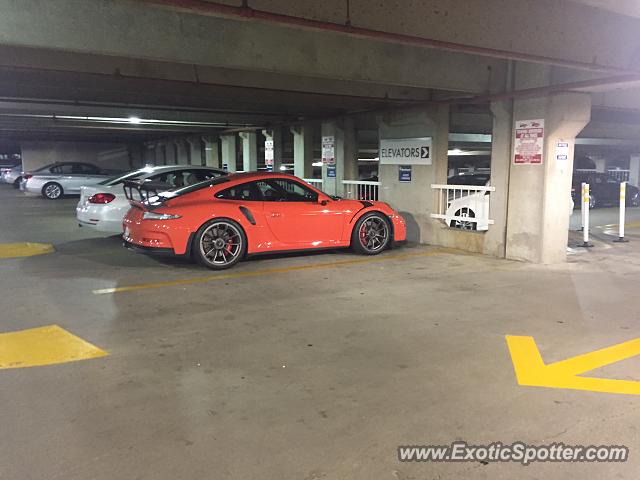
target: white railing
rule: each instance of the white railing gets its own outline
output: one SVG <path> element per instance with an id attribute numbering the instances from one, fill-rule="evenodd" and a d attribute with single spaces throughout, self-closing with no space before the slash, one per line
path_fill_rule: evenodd
<path id="1" fill-rule="evenodd" d="M 363 200 L 369 200 L 378 201 L 378 191 L 381 184 L 380 182 L 369 181 L 365 181 L 343 180 L 344 194 L 344 198 L 348 199 Z"/>
<path id="2" fill-rule="evenodd" d="M 448 227 L 470 230 L 486 231 L 494 221 L 489 218 L 489 193 L 495 191 L 495 187 L 487 186 L 450 185 L 434 184 L 430 187 L 436 191 L 436 199 L 434 212 L 430 214 L 432 218 L 441 219 Z"/>
<path id="3" fill-rule="evenodd" d="M 321 189 L 322 189 L 323 185 L 323 183 L 322 179 L 303 179 L 303 180 L 316 188 Z"/>
<path id="4" fill-rule="evenodd" d="M 630 177 L 630 170 L 620 169 L 612 169 L 607 171 L 608 175 L 619 182 L 628 182 Z"/>

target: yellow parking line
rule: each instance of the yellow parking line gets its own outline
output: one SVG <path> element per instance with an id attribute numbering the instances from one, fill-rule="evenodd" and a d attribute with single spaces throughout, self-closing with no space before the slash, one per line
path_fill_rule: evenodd
<path id="1" fill-rule="evenodd" d="M 40 243 L 24 242 L 22 243 L 8 243 L 0 244 L 0 259 L 5 259 L 26 257 L 50 253 L 55 251 L 53 245 L 46 243 Z"/>
<path id="2" fill-rule="evenodd" d="M 93 294 L 100 295 L 133 291 L 137 290 L 152 289 L 174 286 L 203 283 L 212 281 L 259 276 L 305 270 L 319 269 L 382 262 L 392 260 L 400 260 L 421 257 L 431 256 L 454 251 L 450 249 L 439 248 L 427 252 L 399 254 L 392 254 L 375 257 L 371 257 L 340 261 L 266 269 L 253 271 L 221 274 L 159 282 L 93 290 Z"/>
<path id="3" fill-rule="evenodd" d="M 101 357 L 108 355 L 106 352 L 87 342 L 56 325 L 49 325 L 25 330 L 0 334 L 0 369 L 20 368 L 49 365 Z"/>

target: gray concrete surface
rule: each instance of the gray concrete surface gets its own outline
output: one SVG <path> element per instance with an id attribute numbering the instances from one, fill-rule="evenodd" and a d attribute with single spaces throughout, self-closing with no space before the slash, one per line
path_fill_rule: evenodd
<path id="1" fill-rule="evenodd" d="M 55 323 L 109 352 L 108 357 L 53 366 L 0 371 L 0 478 L 4 480 L 224 479 L 502 479 L 637 478 L 640 467 L 639 397 L 520 386 L 516 383 L 504 335 L 533 335 L 547 363 L 638 337 L 636 296 L 638 292 L 640 230 L 630 231 L 631 243 L 572 255 L 568 264 L 550 267 L 444 252 L 427 247 L 390 252 L 416 255 L 400 259 L 215 280 L 201 283 L 107 295 L 92 294 L 98 288 L 216 275 L 184 261 L 158 260 L 124 251 L 116 237 L 103 237 L 75 227 L 72 199 L 55 202 L 24 198 L 12 188 L 0 186 L 0 242 L 52 241 L 58 252 L 44 256 L 0 261 L 0 323 L 4 332 Z M 462 463 L 399 463 L 395 451 L 399 444 L 447 444 L 459 438 L 471 443 L 510 442 L 628 445 L 632 452 L 628 463 L 570 464 L 547 463 L 535 465 Z M 324 254 L 259 259 L 239 264 L 233 273 L 360 259 L 344 251 Z M 591 375 L 640 380 L 637 357 L 596 371 Z"/>

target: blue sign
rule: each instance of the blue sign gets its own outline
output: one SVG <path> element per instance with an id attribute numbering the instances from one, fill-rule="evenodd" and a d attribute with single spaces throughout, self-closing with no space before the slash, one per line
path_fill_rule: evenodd
<path id="1" fill-rule="evenodd" d="M 327 177 L 330 178 L 335 178 L 336 176 L 336 168 L 337 167 L 328 165 L 327 168 Z"/>
<path id="2" fill-rule="evenodd" d="M 399 181 L 402 182 L 411 182 L 412 180 L 412 166 L 410 165 L 400 165 L 398 170 L 399 174 Z"/>

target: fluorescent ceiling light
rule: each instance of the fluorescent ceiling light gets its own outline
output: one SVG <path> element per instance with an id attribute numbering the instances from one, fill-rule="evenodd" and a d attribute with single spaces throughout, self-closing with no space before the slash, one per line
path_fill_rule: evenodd
<path id="1" fill-rule="evenodd" d="M 139 124 L 141 123 L 141 119 L 140 118 L 135 116 L 132 116 L 128 118 L 129 123 L 135 124 Z"/>

